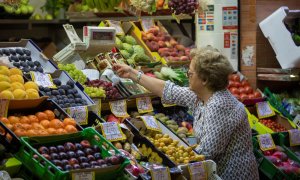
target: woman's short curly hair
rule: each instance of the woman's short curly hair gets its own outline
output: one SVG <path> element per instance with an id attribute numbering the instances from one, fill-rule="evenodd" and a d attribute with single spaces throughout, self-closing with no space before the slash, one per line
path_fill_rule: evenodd
<path id="1" fill-rule="evenodd" d="M 206 46 L 208 47 L 193 49 L 191 52 L 191 57 L 195 64 L 195 70 L 198 77 L 202 79 L 207 81 L 208 88 L 213 91 L 217 91 L 222 90 L 226 88 L 228 84 L 228 76 L 234 71 L 229 61 L 226 56 L 221 53 L 216 49 L 211 46 Z"/>

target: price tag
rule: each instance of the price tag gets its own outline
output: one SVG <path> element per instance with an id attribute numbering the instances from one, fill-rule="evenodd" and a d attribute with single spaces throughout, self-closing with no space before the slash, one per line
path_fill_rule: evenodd
<path id="1" fill-rule="evenodd" d="M 260 148 L 262 151 L 271 150 L 276 148 L 275 145 L 275 144 L 270 134 L 264 134 L 256 136 L 258 137 L 258 141 L 259 141 Z"/>
<path id="2" fill-rule="evenodd" d="M 293 121 L 297 127 L 298 128 L 300 128 L 300 114 L 297 114 Z"/>
<path id="3" fill-rule="evenodd" d="M 127 112 L 127 105 L 126 100 L 117 100 L 119 101 L 115 101 L 109 102 L 109 105 L 112 113 L 117 117 L 127 117 L 130 115 Z"/>
<path id="4" fill-rule="evenodd" d="M 72 173 L 72 180 L 95 180 L 95 172 L 91 171 L 93 172 L 76 172 Z"/>
<path id="5" fill-rule="evenodd" d="M 191 180 L 206 180 L 207 178 L 207 173 L 206 169 L 205 162 L 197 162 L 193 163 L 190 163 L 188 166 L 188 170 L 190 174 L 191 178 Z"/>
<path id="6" fill-rule="evenodd" d="M 79 106 L 75 107 L 71 107 L 67 108 L 67 112 L 74 120 L 75 118 L 75 121 L 81 125 L 85 125 L 88 124 L 88 108 L 85 106 Z"/>
<path id="7" fill-rule="evenodd" d="M 153 110 L 152 101 L 151 103 L 151 98 L 149 97 L 142 97 L 140 98 L 136 98 L 136 102 L 137 108 L 139 113 L 143 113 L 152 112 Z"/>
<path id="8" fill-rule="evenodd" d="M 52 79 L 51 75 L 50 74 L 46 74 L 38 72 L 35 72 L 31 71 L 30 73 L 31 77 L 36 84 L 37 82 L 38 86 L 40 86 L 52 88 L 56 88 L 56 87 L 53 82 Z"/>
<path id="9" fill-rule="evenodd" d="M 150 171 L 152 179 L 153 180 L 171 180 L 169 168 L 167 167 L 162 167 L 158 168 L 155 168 Z"/>
<path id="10" fill-rule="evenodd" d="M 161 132 L 161 128 L 158 123 L 154 116 L 140 116 L 140 117 L 143 121 L 145 124 L 146 128 L 152 130 Z"/>
<path id="11" fill-rule="evenodd" d="M 121 26 L 121 22 L 119 21 L 109 20 L 106 22 L 108 22 L 110 26 L 115 28 L 116 30 L 116 34 L 118 35 L 125 34 Z"/>
<path id="12" fill-rule="evenodd" d="M 98 114 L 97 115 L 101 117 L 101 107 L 102 109 L 101 99 L 99 98 L 95 99 L 93 99 L 93 100 L 96 105 L 94 110 L 93 108 L 94 113 Z"/>
<path id="13" fill-rule="evenodd" d="M 291 146 L 295 146 L 300 145 L 300 130 L 296 129 L 290 129 L 292 130 L 288 130 L 289 134 L 290 147 Z"/>
<path id="14" fill-rule="evenodd" d="M 274 110 L 273 110 L 267 101 L 262 101 L 264 102 L 260 102 L 256 103 L 256 107 L 259 120 L 260 119 L 261 119 L 269 117 L 276 115 L 275 114 Z"/>
<path id="15" fill-rule="evenodd" d="M 150 28 L 155 26 L 154 20 L 150 18 L 146 18 L 141 20 L 141 24 L 143 31 L 147 32 Z"/>
<path id="16" fill-rule="evenodd" d="M 117 141 L 126 139 L 126 137 L 124 133 L 122 132 L 121 128 L 118 123 L 114 122 L 108 122 L 106 123 L 101 123 L 101 127 L 103 136 L 110 141 Z"/>
<path id="17" fill-rule="evenodd" d="M 0 117 L 7 117 L 8 108 L 9 106 L 9 100 L 7 99 L 0 99 Z"/>

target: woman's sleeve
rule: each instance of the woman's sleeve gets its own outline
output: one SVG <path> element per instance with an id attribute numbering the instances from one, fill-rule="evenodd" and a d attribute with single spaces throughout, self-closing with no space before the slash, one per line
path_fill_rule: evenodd
<path id="1" fill-rule="evenodd" d="M 227 146 L 232 134 L 234 131 L 239 121 L 237 119 L 239 113 L 232 109 L 228 109 L 228 108 L 216 105 L 208 106 L 203 118 L 205 120 L 203 125 L 204 135 L 200 139 L 200 145 L 196 149 L 199 153 L 205 155 L 209 159 L 213 159 L 222 154 Z"/>
<path id="2" fill-rule="evenodd" d="M 191 91 L 188 87 L 181 87 L 169 81 L 167 81 L 164 88 L 162 98 L 162 103 L 167 104 L 175 104 L 180 106 L 193 107 L 194 107 L 197 100 L 197 97 L 195 93 Z"/>

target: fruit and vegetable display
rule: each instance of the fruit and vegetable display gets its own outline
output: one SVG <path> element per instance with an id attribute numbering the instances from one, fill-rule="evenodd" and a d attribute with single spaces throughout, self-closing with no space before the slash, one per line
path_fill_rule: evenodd
<path id="1" fill-rule="evenodd" d="M 163 30 L 159 26 L 155 26 L 150 28 L 147 32 L 142 32 L 142 39 L 146 44 L 151 51 L 154 52 L 158 52 L 160 56 L 165 58 L 168 62 L 186 62 L 190 61 L 190 48 L 187 48 L 180 44 L 167 32 Z"/>
<path id="2" fill-rule="evenodd" d="M 18 100 L 27 99 L 36 99 L 40 97 L 38 91 L 39 90 L 38 85 L 34 82 L 31 81 L 25 82 L 23 78 L 23 74 L 21 70 L 17 68 L 13 68 L 9 69 L 8 67 L 4 66 L 0 66 L 0 99 L 14 99 Z"/>
<path id="3" fill-rule="evenodd" d="M 39 89 L 41 93 L 47 96 L 49 96 L 49 100 L 50 99 L 58 104 L 60 107 L 65 108 L 71 107 L 88 105 L 87 101 L 84 99 L 83 99 L 81 95 L 75 87 L 76 86 L 73 80 L 70 80 L 65 83 L 67 84 L 62 84 L 61 80 L 57 79 L 53 79 L 53 83 L 55 84 L 57 88 L 52 88 L 39 86 Z"/>
<path id="4" fill-rule="evenodd" d="M 8 4 L 2 3 L 0 5 L 1 13 L 2 11 L 1 19 L 4 18 L 12 18 L 10 19 L 17 18 L 27 18 L 34 12 L 35 8 L 35 7 L 29 4 L 29 0 L 21 0 L 17 7 L 16 5 L 13 6 Z M 4 14 L 3 12 L 4 10 Z"/>
<path id="5" fill-rule="evenodd" d="M 169 7 L 175 15 L 184 14 L 193 15 L 197 9 L 198 7 L 198 1 L 194 0 L 171 0 L 167 2 Z"/>
<path id="6" fill-rule="evenodd" d="M 282 125 L 275 121 L 271 119 L 262 119 L 258 121 L 263 124 L 275 132 L 283 132 L 288 130 L 282 126 Z"/>
<path id="7" fill-rule="evenodd" d="M 8 116 L 7 118 L 3 117 L 1 117 L 0 121 L 8 128 L 12 131 L 13 131 L 15 135 L 19 137 L 26 136 L 45 136 L 62 134 L 73 133 L 78 131 L 75 120 L 71 118 L 64 118 L 63 120 L 57 119 L 57 118 L 52 110 L 46 110 L 42 112 L 38 112 L 34 114 L 26 115 L 19 115 L 17 114 Z"/>
<path id="8" fill-rule="evenodd" d="M 88 7 L 91 8 L 95 8 L 98 10 L 95 12 L 100 12 L 104 11 L 105 12 L 110 11 L 114 11 L 116 7 L 118 7 L 121 2 L 121 0 L 113 0 L 109 1 L 101 0 L 86 0 L 81 2 L 85 2 Z"/>
<path id="9" fill-rule="evenodd" d="M 252 99 L 261 98 L 262 97 L 261 93 L 257 90 L 255 90 L 250 86 L 249 82 L 245 79 L 241 79 L 239 74 L 231 74 L 229 77 L 229 82 L 228 87 L 227 87 L 232 94 L 238 99 L 243 101 L 244 100 L 248 99 Z"/>

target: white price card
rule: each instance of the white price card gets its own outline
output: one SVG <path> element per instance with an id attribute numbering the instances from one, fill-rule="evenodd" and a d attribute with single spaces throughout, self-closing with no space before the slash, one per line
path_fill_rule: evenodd
<path id="1" fill-rule="evenodd" d="M 293 121 L 295 125 L 296 125 L 299 130 L 300 126 L 300 114 L 297 114 Z"/>
<path id="2" fill-rule="evenodd" d="M 256 103 L 256 108 L 259 120 L 260 119 L 261 119 L 273 116 L 275 115 L 275 111 L 271 108 L 270 104 L 266 101 L 262 101 L 264 102 L 260 102 Z"/>
<path id="3" fill-rule="evenodd" d="M 142 19 L 141 20 L 141 24 L 143 31 L 147 32 L 150 28 L 155 26 L 154 20 L 150 18 L 144 18 Z"/>
<path id="4" fill-rule="evenodd" d="M 72 175 L 72 180 L 95 180 L 95 172 L 91 171 L 92 172 L 73 172 Z"/>
<path id="5" fill-rule="evenodd" d="M 151 103 L 151 98 L 149 97 L 142 97 L 140 98 L 136 98 L 136 102 L 137 108 L 139 113 L 143 113 L 152 112 L 153 110 L 152 101 Z"/>
<path id="6" fill-rule="evenodd" d="M 191 180 L 206 180 L 207 178 L 207 173 L 206 169 L 205 162 L 196 162 L 188 164 L 188 170 L 191 177 Z"/>
<path id="7" fill-rule="evenodd" d="M 122 132 L 121 128 L 118 123 L 114 122 L 109 122 L 105 123 L 101 123 L 101 127 L 103 136 L 108 140 L 111 141 L 117 141 L 126 139 L 126 137 L 124 133 Z"/>
<path id="8" fill-rule="evenodd" d="M 0 99 L 0 117 L 6 117 L 7 115 L 9 104 L 9 100 L 7 99 Z"/>
<path id="9" fill-rule="evenodd" d="M 140 117 L 143 121 L 145 124 L 146 128 L 152 130 L 161 132 L 161 128 L 158 123 L 155 117 L 153 116 L 140 116 Z"/>
<path id="10" fill-rule="evenodd" d="M 46 74 L 38 72 L 35 72 L 31 71 L 30 73 L 31 77 L 35 83 L 37 83 L 38 86 L 40 86 L 52 88 L 56 88 L 56 87 L 53 82 L 52 79 L 51 75 L 50 74 Z"/>
<path id="11" fill-rule="evenodd" d="M 75 118 L 75 121 L 81 125 L 85 125 L 88 124 L 88 108 L 85 106 L 79 106 L 75 107 L 71 107 L 67 108 L 67 112 L 74 120 Z"/>
<path id="12" fill-rule="evenodd" d="M 271 136 L 271 134 L 264 134 L 256 136 L 258 137 L 258 140 L 260 148 L 262 151 L 271 150 L 276 148 L 275 144 Z"/>
<path id="13" fill-rule="evenodd" d="M 113 101 L 109 102 L 109 105 L 112 113 L 117 117 L 129 117 L 129 114 L 127 112 L 127 105 L 126 100 L 119 100 L 117 101 Z"/>
<path id="14" fill-rule="evenodd" d="M 158 168 L 154 168 L 150 171 L 152 179 L 153 180 L 171 180 L 169 168 L 167 167 L 162 167 Z"/>
<path id="15" fill-rule="evenodd" d="M 106 21 L 108 22 L 110 26 L 115 28 L 116 30 L 116 34 L 120 35 L 121 34 L 125 34 L 121 26 L 121 22 L 119 21 L 110 20 Z"/>
<path id="16" fill-rule="evenodd" d="M 300 130 L 298 129 L 290 129 L 292 130 L 288 130 L 289 134 L 290 147 L 291 146 L 296 146 L 300 145 Z"/>

